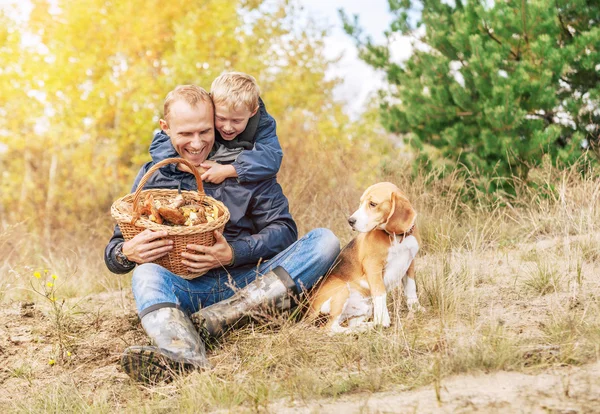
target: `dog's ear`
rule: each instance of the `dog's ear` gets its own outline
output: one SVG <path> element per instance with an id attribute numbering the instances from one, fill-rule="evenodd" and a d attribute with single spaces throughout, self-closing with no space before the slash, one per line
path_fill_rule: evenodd
<path id="1" fill-rule="evenodd" d="M 392 207 L 385 226 L 385 230 L 390 233 L 394 233 L 399 234 L 408 231 L 414 223 L 416 213 L 409 201 L 398 193 L 394 192 L 392 195 Z"/>

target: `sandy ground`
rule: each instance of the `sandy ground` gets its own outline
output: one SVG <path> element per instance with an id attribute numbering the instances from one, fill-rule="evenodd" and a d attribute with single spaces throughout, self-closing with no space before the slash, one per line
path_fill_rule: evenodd
<path id="1" fill-rule="evenodd" d="M 125 390 L 133 386 L 118 364 L 120 354 L 128 345 L 149 343 L 135 314 L 131 292 L 124 290 L 70 300 L 65 306 L 78 311 L 63 320 L 57 320 L 49 303 L 37 304 L 17 301 L 0 307 L 0 408 L 9 413 L 16 407 L 26 412 L 29 403 L 41 390 L 61 384 L 77 388 L 85 399 L 97 392 L 112 393 L 117 404 L 124 401 Z M 429 413 L 474 413 L 583 413 L 600 412 L 600 361 L 581 366 L 553 366 L 522 372 L 498 372 L 452 376 L 441 379 L 441 383 L 413 389 L 399 388 L 384 392 L 347 394 L 335 399 L 306 401 L 279 400 L 270 404 L 266 411 L 281 413 L 329 412 L 350 413 L 358 412 Z M 491 252 L 476 258 L 465 256 L 458 261 L 468 263 L 470 271 L 478 281 L 480 292 L 472 300 L 482 302 L 481 310 L 525 335 L 538 335 L 538 326 L 556 306 L 556 301 L 567 301 L 578 295 L 566 287 L 560 294 L 530 299 L 515 294 L 515 273 L 527 260 L 528 250 L 556 249 L 557 241 L 549 241 L 533 246 L 523 246 L 510 252 Z M 599 268 L 595 265 L 586 269 L 587 295 L 600 291 L 600 281 L 594 276 Z M 63 327 L 62 353 L 57 349 L 59 325 Z M 434 258 L 426 258 L 418 266 L 435 266 Z M 50 360 L 60 358 L 55 365 Z"/>
<path id="2" fill-rule="evenodd" d="M 275 413 L 304 413 L 308 412 L 341 413 L 496 413 L 549 413 L 560 414 L 600 412 L 600 362 L 581 367 L 560 367 L 533 375 L 514 372 L 499 372 L 490 374 L 453 376 L 442 381 L 438 400 L 434 386 L 429 386 L 407 391 L 401 389 L 389 392 L 346 396 L 335 400 L 316 401 L 309 404 L 283 402 L 270 406 Z"/>

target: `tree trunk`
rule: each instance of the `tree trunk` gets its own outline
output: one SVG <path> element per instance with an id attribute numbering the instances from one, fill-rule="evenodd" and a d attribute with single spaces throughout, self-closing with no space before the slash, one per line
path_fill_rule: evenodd
<path id="1" fill-rule="evenodd" d="M 51 234 L 53 223 L 51 219 L 53 216 L 52 212 L 54 208 L 55 189 L 56 173 L 58 162 L 58 157 L 56 153 L 53 153 L 49 170 L 48 185 L 47 193 L 45 210 L 44 231 L 44 237 L 46 242 L 50 243 L 52 234 Z"/>
<path id="2" fill-rule="evenodd" d="M 18 202 L 17 215 L 17 220 L 19 221 L 22 219 L 24 210 L 27 202 L 28 196 L 28 188 L 30 188 L 32 182 L 31 161 L 32 156 L 29 150 L 25 147 L 23 155 L 24 163 L 23 179 L 21 183 L 21 189 L 19 198 Z"/>

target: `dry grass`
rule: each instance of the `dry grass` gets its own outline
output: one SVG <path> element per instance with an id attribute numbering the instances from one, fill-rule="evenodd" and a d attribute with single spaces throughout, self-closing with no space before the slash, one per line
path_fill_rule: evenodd
<path id="1" fill-rule="evenodd" d="M 210 348 L 210 358 L 216 369 L 206 373 L 194 373 L 175 382 L 148 388 L 134 384 L 118 369 L 118 356 L 127 345 L 148 343 L 136 317 L 127 276 L 110 275 L 102 262 L 102 251 L 110 233 L 110 223 L 100 223 L 82 236 L 54 240 L 50 245 L 40 242 L 35 234 L 26 234 L 19 225 L 3 226 L 0 232 L 0 303 L 0 405 L 12 412 L 197 412 L 215 410 L 268 411 L 273 404 L 308 404 L 318 398 L 334 399 L 350 393 L 413 389 L 422 385 L 432 386 L 441 402 L 445 382 L 449 375 L 503 370 L 536 373 L 557 366 L 587 364 L 600 359 L 600 283 L 596 277 L 600 263 L 597 195 L 600 182 L 571 171 L 542 170 L 537 175 L 554 190 L 542 193 L 521 187 L 516 198 L 492 198 L 477 194 L 475 200 L 463 201 L 459 192 L 463 184 L 457 173 L 448 177 L 395 175 L 363 177 L 349 175 L 327 183 L 324 169 L 289 169 L 283 171 L 281 180 L 302 233 L 316 227 L 330 227 L 345 243 L 353 236 L 345 223 L 364 187 L 353 184 L 366 179 L 395 181 L 415 203 L 423 242 L 417 261 L 418 294 L 427 312 L 409 320 L 401 291 L 391 295 L 392 328 L 357 335 L 332 336 L 294 317 L 273 317 L 267 327 L 256 324 L 234 332 Z M 32 290 L 33 272 L 46 269 L 59 276 L 53 289 L 57 302 Z"/>

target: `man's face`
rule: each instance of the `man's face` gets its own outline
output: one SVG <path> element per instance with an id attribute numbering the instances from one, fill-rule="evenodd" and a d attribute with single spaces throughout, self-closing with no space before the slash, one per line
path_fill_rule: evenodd
<path id="1" fill-rule="evenodd" d="M 195 106 L 192 106 L 183 100 L 177 100 L 171 104 L 170 112 L 167 120 L 160 119 L 160 126 L 169 136 L 174 147 L 179 155 L 197 167 L 205 161 L 214 143 L 214 125 L 212 105 L 202 102 Z"/>
<path id="2" fill-rule="evenodd" d="M 238 135 L 244 131 L 250 118 L 255 115 L 258 109 L 251 111 L 244 106 L 234 109 L 222 104 L 215 105 L 215 127 L 219 132 L 224 140 L 229 141 L 235 139 Z"/>

